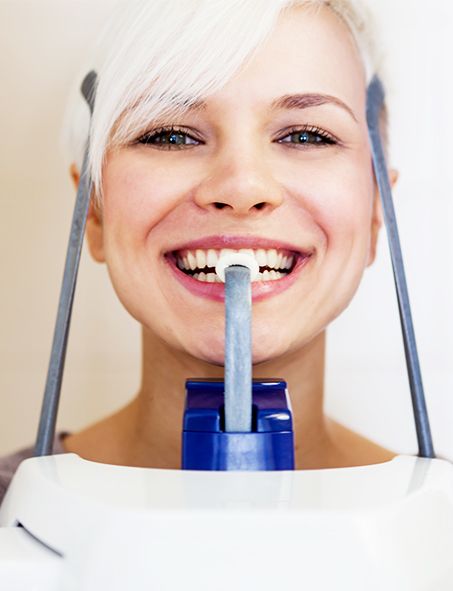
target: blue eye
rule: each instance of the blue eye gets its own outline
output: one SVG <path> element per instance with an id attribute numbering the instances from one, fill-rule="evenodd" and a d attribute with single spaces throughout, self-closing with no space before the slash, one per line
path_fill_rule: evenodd
<path id="1" fill-rule="evenodd" d="M 181 149 L 188 146 L 198 145 L 200 141 L 194 138 L 182 129 L 178 129 L 174 127 L 161 128 L 145 134 L 138 139 L 136 143 L 153 146 L 164 149 Z M 297 129 L 293 129 L 283 137 L 276 142 L 293 146 L 320 147 L 330 145 L 335 145 L 339 142 L 332 136 L 325 131 L 317 127 L 310 126 Z"/>
<path id="2" fill-rule="evenodd" d="M 172 127 L 170 128 L 163 128 L 144 135 L 137 140 L 137 143 L 148 145 L 152 145 L 168 149 L 170 149 L 174 146 L 178 148 L 185 146 L 197 144 L 199 142 L 185 132 Z"/>
<path id="3" fill-rule="evenodd" d="M 317 127 L 307 127 L 309 128 L 296 129 L 292 130 L 289 134 L 277 141 L 281 143 L 304 146 L 316 146 L 335 145 L 338 143 L 333 136 Z"/>

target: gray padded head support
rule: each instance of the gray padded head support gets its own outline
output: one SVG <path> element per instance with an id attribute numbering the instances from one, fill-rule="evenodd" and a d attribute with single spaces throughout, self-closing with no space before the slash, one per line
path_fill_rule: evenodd
<path id="1" fill-rule="evenodd" d="M 82 83 L 81 88 L 81 92 L 87 103 L 90 109 L 91 116 L 93 114 L 95 99 L 97 76 L 96 71 L 90 71 L 85 77 Z"/>

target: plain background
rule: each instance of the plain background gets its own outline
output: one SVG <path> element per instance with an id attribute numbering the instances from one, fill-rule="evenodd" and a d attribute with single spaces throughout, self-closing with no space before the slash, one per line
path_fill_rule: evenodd
<path id="1" fill-rule="evenodd" d="M 0 0 L 0 69 L 2 73 L 0 121 L 0 263 L 2 286 L 0 293 L 0 455 L 34 441 L 49 355 L 74 198 L 59 140 L 68 91 L 114 2 L 103 0 Z M 392 164 L 401 171 L 395 199 L 421 362 L 435 445 L 438 453 L 453 459 L 453 342 L 452 335 L 453 257 L 452 215 L 453 183 L 453 84 L 453 4 L 447 0 L 399 2 L 392 0 L 369 1 L 377 21 L 379 45 L 386 64 L 385 69 L 391 116 Z M 385 236 L 382 232 L 377 263 L 368 270 L 352 305 L 328 330 L 327 388 L 326 412 L 353 429 L 399 452 L 417 452 L 397 309 Z M 76 295 L 58 428 L 73 431 L 118 408 L 136 392 L 139 384 L 140 358 L 139 327 L 122 308 L 111 288 L 105 267 L 93 263 L 84 247 Z"/>

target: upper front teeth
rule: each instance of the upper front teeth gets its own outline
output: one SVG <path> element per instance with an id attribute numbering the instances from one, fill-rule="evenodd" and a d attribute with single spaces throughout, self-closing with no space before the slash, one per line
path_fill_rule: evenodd
<path id="1" fill-rule="evenodd" d="M 273 273 L 272 269 L 288 270 L 293 266 L 294 260 L 294 255 L 286 251 L 274 249 L 238 249 L 240 250 L 226 249 L 219 250 L 213 249 L 198 249 L 179 251 L 176 254 L 178 267 L 183 270 L 192 271 L 201 271 L 206 268 L 214 269 L 220 256 L 236 252 L 245 253 L 254 256 L 259 266 L 268 268 L 266 276 L 261 279 L 274 279 L 280 277 L 269 276 L 269 273 Z M 208 281 L 213 279 L 209 277 Z"/>

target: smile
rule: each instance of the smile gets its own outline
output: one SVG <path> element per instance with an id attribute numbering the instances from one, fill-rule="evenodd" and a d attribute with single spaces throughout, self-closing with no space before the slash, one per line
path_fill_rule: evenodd
<path id="1" fill-rule="evenodd" d="M 254 281 L 276 281 L 288 275 L 293 267 L 296 255 L 286 250 L 276 249 L 244 249 L 206 249 L 186 250 L 178 251 L 174 254 L 178 268 L 186 274 L 198 281 L 212 283 L 221 282 L 215 271 L 215 267 L 219 258 L 224 255 L 237 252 L 247 254 L 253 256 L 257 262 L 260 268 L 260 274 Z"/>
<path id="2" fill-rule="evenodd" d="M 215 272 L 215 267 L 219 257 L 224 253 L 243 252 L 254 256 L 260 268 L 259 277 L 252 283 L 252 299 L 256 301 L 276 295 L 288 289 L 297 279 L 302 271 L 312 259 L 315 252 L 313 248 L 300 249 L 291 245 L 276 241 L 257 237 L 223 236 L 212 236 L 185 244 L 166 252 L 164 258 L 172 274 L 182 286 L 196 296 L 221 301 L 225 299 L 225 287 Z"/>

